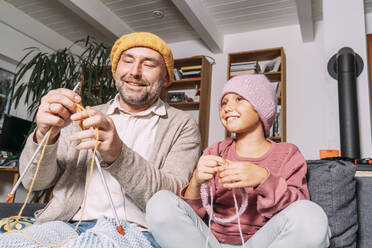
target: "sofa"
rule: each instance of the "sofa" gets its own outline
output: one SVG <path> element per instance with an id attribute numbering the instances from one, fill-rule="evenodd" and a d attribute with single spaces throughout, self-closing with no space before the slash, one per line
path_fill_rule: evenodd
<path id="1" fill-rule="evenodd" d="M 319 204 L 327 214 L 332 234 L 331 244 L 330 247 L 357 248 L 368 248 L 372 247 L 372 174 L 371 168 L 367 168 L 363 167 L 364 172 L 359 170 L 362 166 L 356 165 L 350 161 L 334 159 L 328 160 L 307 160 L 308 170 L 307 177 L 311 200 Z"/>
<path id="2" fill-rule="evenodd" d="M 338 160 L 308 160 L 308 171 L 307 175 L 308 183 L 311 199 L 322 207 L 328 216 L 330 228 L 333 236 L 331 240 L 330 248 L 372 248 L 372 170 L 370 175 L 359 176 L 355 173 L 359 167 L 348 161 Z M 4 203 L 0 203 L 0 219 L 17 214 L 21 206 L 21 203 L 14 203 L 10 204 Z M 22 216 L 32 216 L 35 211 L 44 207 L 46 204 L 36 203 L 31 204 L 27 204 Z"/>

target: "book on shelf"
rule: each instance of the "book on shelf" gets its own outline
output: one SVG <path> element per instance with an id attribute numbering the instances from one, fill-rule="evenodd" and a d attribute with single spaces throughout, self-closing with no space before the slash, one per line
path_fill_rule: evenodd
<path id="1" fill-rule="evenodd" d="M 281 87 L 282 89 L 280 81 L 276 90 L 276 97 L 279 98 L 281 97 Z"/>
<path id="2" fill-rule="evenodd" d="M 181 80 L 181 76 L 182 76 L 180 72 L 177 68 L 174 68 L 173 71 L 174 71 L 173 76 L 174 80 Z"/>
<path id="3" fill-rule="evenodd" d="M 280 71 L 281 61 L 281 57 L 279 56 L 273 59 L 274 60 L 267 61 L 263 63 L 262 62 L 261 71 L 262 73 L 269 72 L 276 72 Z"/>
<path id="4" fill-rule="evenodd" d="M 281 94 L 281 82 L 279 81 L 275 82 L 271 82 L 271 83 L 276 94 L 276 97 L 279 98 L 280 98 Z"/>
<path id="5" fill-rule="evenodd" d="M 200 77 L 201 75 L 201 71 L 195 70 L 197 71 L 187 71 L 185 72 L 181 71 L 181 78 L 183 79 L 187 78 Z"/>
<path id="6" fill-rule="evenodd" d="M 279 85 L 280 82 L 271 82 L 272 85 L 275 92 L 277 92 Z"/>
<path id="7" fill-rule="evenodd" d="M 260 67 L 257 61 L 255 62 L 248 62 L 236 63 L 232 63 L 230 66 L 230 72 L 236 71 L 249 70 L 253 69 L 258 70 L 259 70 L 259 66 Z"/>
<path id="8" fill-rule="evenodd" d="M 255 69 L 249 69 L 249 70 L 233 71 L 230 72 L 230 77 L 232 77 L 245 74 L 256 74 L 257 72 L 257 70 Z"/>
<path id="9" fill-rule="evenodd" d="M 199 76 L 195 76 L 197 77 L 188 76 L 190 77 L 185 77 L 181 78 L 183 79 L 192 81 L 190 80 L 199 80 L 202 78 Z"/>
<path id="10" fill-rule="evenodd" d="M 277 109 L 273 125 L 271 129 L 271 136 L 278 137 L 282 136 L 281 135 L 281 106 L 278 106 Z"/>
<path id="11" fill-rule="evenodd" d="M 174 68 L 174 74 L 173 78 L 175 81 L 184 79 L 189 78 L 196 78 L 201 76 L 201 65 L 198 65 L 194 66 L 187 66 L 179 68 Z"/>
<path id="12" fill-rule="evenodd" d="M 201 70 L 202 66 L 200 65 L 194 65 L 192 66 L 183 66 L 179 69 L 183 71 L 192 70 Z"/>

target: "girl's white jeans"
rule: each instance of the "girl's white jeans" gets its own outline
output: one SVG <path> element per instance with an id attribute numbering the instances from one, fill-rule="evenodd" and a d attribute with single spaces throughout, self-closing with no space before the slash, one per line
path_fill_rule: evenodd
<path id="1" fill-rule="evenodd" d="M 331 234 L 328 224 L 328 219 L 322 208 L 313 202 L 305 200 L 300 200 L 294 202 L 271 218 L 264 226 L 243 244 L 245 248 L 321 248 L 328 247 Z M 187 203 L 170 191 L 163 190 L 156 193 L 149 201 L 146 208 L 146 219 L 151 232 L 162 248 L 202 248 L 206 247 L 206 240 L 209 232 L 209 248 L 231 248 L 242 247 L 242 245 L 235 245 L 220 243 L 210 231 L 208 227 Z"/>

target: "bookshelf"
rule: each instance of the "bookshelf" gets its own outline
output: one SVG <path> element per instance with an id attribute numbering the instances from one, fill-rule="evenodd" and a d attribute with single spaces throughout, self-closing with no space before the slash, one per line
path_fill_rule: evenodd
<path id="1" fill-rule="evenodd" d="M 196 111 L 197 113 L 198 124 L 201 136 L 202 148 L 205 149 L 208 145 L 209 127 L 210 105 L 211 80 L 212 64 L 203 56 L 194 56 L 192 57 L 176 59 L 174 60 L 175 78 L 172 82 L 162 93 L 161 98 L 171 106 L 186 111 Z M 197 91 L 199 92 L 199 96 L 195 96 Z"/>
<path id="2" fill-rule="evenodd" d="M 8 167 L 10 168 L 5 167 L 1 167 L 0 170 L 1 175 L 3 173 L 8 173 L 12 175 L 13 177 L 12 187 L 15 187 L 13 186 L 17 183 L 19 176 L 19 170 L 18 168 Z M 15 198 L 15 194 L 14 193 L 14 197 L 11 201 L 11 203 L 13 203 Z"/>
<path id="3" fill-rule="evenodd" d="M 262 73 L 273 83 L 273 87 L 276 86 L 278 107 L 276 119 L 270 134 L 270 139 L 277 142 L 286 142 L 286 59 L 283 47 L 279 47 L 277 48 L 273 48 L 258 50 L 254 50 L 234 53 L 230 53 L 228 56 L 227 74 L 229 79 L 231 78 L 231 74 L 234 73 L 234 66 L 236 69 L 238 65 L 247 64 L 246 73 Z M 226 132 L 226 136 L 230 136 L 230 134 Z"/>

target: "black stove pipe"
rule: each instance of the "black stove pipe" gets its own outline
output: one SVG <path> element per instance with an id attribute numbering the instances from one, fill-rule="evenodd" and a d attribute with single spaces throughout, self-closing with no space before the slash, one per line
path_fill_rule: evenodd
<path id="1" fill-rule="evenodd" d="M 339 113 L 340 136 L 341 150 L 341 157 L 351 158 L 356 159 L 360 158 L 360 150 L 359 129 L 357 96 L 356 79 L 362 71 L 363 67 L 363 62 L 360 56 L 357 54 L 349 47 L 344 47 L 338 51 L 338 53 L 331 58 L 328 64 L 328 71 L 332 77 L 338 81 L 338 91 Z"/>

